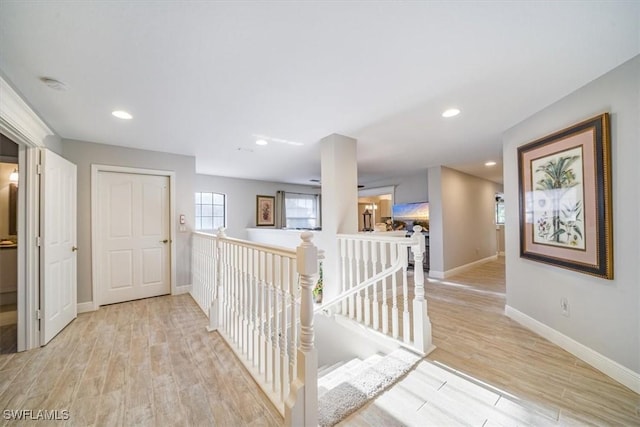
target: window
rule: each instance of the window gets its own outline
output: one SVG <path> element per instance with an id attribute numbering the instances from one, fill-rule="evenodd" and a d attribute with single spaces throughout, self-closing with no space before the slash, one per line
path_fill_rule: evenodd
<path id="1" fill-rule="evenodd" d="M 195 205 L 196 211 L 195 215 L 196 219 L 195 229 L 199 231 L 212 232 L 216 230 L 220 227 L 226 226 L 226 195 L 224 194 L 209 192 L 195 192 Z"/>
<path id="2" fill-rule="evenodd" d="M 314 229 L 320 227 L 320 215 L 319 196 L 315 194 L 306 194 L 286 192 L 284 194 L 285 216 L 286 220 L 285 225 L 286 228 L 293 228 Z"/>
<path id="3" fill-rule="evenodd" d="M 505 212 L 504 199 L 501 197 L 497 196 L 496 199 L 496 224 L 504 224 L 505 222 Z"/>

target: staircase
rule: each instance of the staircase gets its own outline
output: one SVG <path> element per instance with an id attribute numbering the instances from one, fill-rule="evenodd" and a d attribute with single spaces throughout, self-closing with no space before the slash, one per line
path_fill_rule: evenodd
<path id="1" fill-rule="evenodd" d="M 194 232 L 192 242 L 193 283 L 191 295 L 209 316 L 209 330 L 219 332 L 274 405 L 284 416 L 286 425 L 313 427 L 334 425 L 391 385 L 413 367 L 417 361 L 434 349 L 431 340 L 431 328 L 424 291 L 424 278 L 421 268 L 415 271 L 411 285 L 408 279 L 408 251 L 412 251 L 417 263 L 423 258 L 424 238 L 416 225 L 412 239 L 373 235 L 339 235 L 337 241 L 341 264 L 340 293 L 314 309 L 312 292 L 317 280 L 319 260 L 318 250 L 311 241 L 313 233 L 301 233 L 301 244 L 294 250 L 229 238 L 221 228 L 216 236 Z M 318 389 L 318 366 L 326 366 L 327 380 Z"/>
<path id="2" fill-rule="evenodd" d="M 322 427 L 329 427 L 336 424 L 361 407 L 369 400 L 375 397 L 386 389 L 394 384 L 413 368 L 422 357 L 413 352 L 400 347 L 386 355 L 374 354 L 365 359 L 355 358 L 345 363 L 339 362 L 333 365 L 319 369 L 318 390 L 318 424 Z"/>

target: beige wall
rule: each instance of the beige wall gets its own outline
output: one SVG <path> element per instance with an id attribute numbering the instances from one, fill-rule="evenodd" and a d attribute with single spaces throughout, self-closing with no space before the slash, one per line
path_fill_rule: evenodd
<path id="1" fill-rule="evenodd" d="M 506 216 L 506 262 L 507 304 L 537 321 L 631 370 L 640 376 L 640 242 L 640 100 L 640 55 L 541 111 L 504 133 L 503 140 Z M 614 280 L 607 280 L 525 259 L 519 258 L 519 231 L 517 147 L 594 116 L 609 111 L 611 119 L 612 189 Z M 569 304 L 569 317 L 563 316 L 560 304 L 561 298 L 566 298 Z"/>
<path id="2" fill-rule="evenodd" d="M 91 234 L 91 164 L 97 164 L 174 171 L 176 187 L 175 195 L 176 221 L 174 227 L 178 230 L 178 216 L 184 213 L 187 219 L 187 232 L 176 231 L 176 276 L 177 286 L 191 284 L 190 263 L 190 233 L 194 220 L 194 195 L 195 157 L 126 148 L 116 146 L 71 140 L 62 140 L 62 156 L 77 165 L 78 181 L 78 269 L 78 303 L 92 301 Z"/>
<path id="3" fill-rule="evenodd" d="M 485 258 L 496 255 L 497 247 L 495 216 L 495 194 L 502 191 L 502 185 L 441 166 L 429 169 L 430 219 L 430 253 L 431 269 L 434 275 L 444 274 L 448 271 Z"/>

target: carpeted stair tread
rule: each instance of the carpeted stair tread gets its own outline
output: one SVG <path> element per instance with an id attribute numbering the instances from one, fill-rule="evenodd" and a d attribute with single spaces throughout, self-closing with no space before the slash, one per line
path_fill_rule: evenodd
<path id="1" fill-rule="evenodd" d="M 377 357 L 367 363 L 363 361 L 354 368 L 357 372 L 352 376 L 345 374 L 336 386 L 330 387 L 330 383 L 319 381 L 319 410 L 318 419 L 320 427 L 328 427 L 333 426 L 361 407 L 369 400 L 375 397 L 398 380 L 416 365 L 421 357 L 410 351 L 400 348 L 383 357 Z M 346 364 L 335 371 L 340 371 L 349 364 Z"/>

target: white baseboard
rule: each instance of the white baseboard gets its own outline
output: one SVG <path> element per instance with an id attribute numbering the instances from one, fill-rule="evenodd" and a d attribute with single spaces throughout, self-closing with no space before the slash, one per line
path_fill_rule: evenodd
<path id="1" fill-rule="evenodd" d="M 173 295 L 178 295 L 186 293 L 190 293 L 192 289 L 192 285 L 190 284 L 188 285 L 177 286 L 176 285 L 175 290 L 172 294 Z"/>
<path id="2" fill-rule="evenodd" d="M 496 254 L 464 265 L 442 272 L 443 271 L 429 270 L 429 277 L 440 279 L 444 279 L 463 272 L 478 265 L 491 261 L 497 260 L 498 255 Z"/>
<path id="3" fill-rule="evenodd" d="M 90 301 L 88 302 L 78 303 L 77 306 L 77 312 L 78 314 L 97 310 L 97 309 L 94 305 L 94 301 Z"/>
<path id="4" fill-rule="evenodd" d="M 545 338 L 569 352 L 605 374 L 629 388 L 635 392 L 640 394 L 640 374 L 629 369 L 584 345 L 512 307 L 507 305 L 505 308 L 505 314 L 510 318 Z"/>

